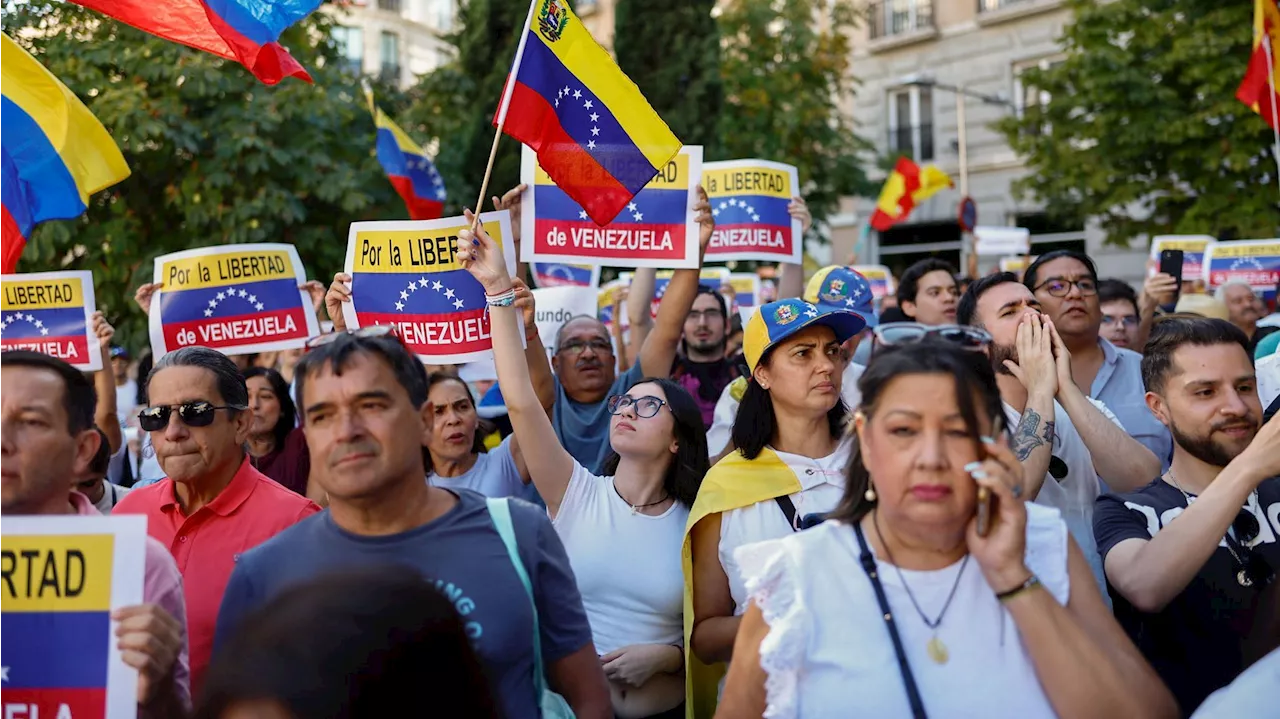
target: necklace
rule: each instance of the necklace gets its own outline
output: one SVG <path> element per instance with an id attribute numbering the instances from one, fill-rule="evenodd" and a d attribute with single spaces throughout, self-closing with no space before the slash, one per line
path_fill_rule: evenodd
<path id="1" fill-rule="evenodd" d="M 970 556 L 966 553 L 954 583 L 944 605 L 936 618 L 931 620 L 924 613 L 910 589 L 900 568 L 893 558 L 888 545 L 884 538 L 878 523 L 878 512 L 872 512 L 873 524 L 881 544 L 884 548 L 887 558 L 898 576 L 913 606 L 920 618 L 932 632 L 932 636 L 926 647 L 929 656 L 936 664 L 946 664 L 949 658 L 948 649 L 938 636 L 938 629 L 956 593 Z"/>
<path id="2" fill-rule="evenodd" d="M 1231 529 L 1229 528 L 1224 542 L 1237 567 L 1240 567 L 1235 575 L 1239 585 L 1246 588 L 1251 587 L 1254 583 L 1247 570 L 1247 564 L 1234 548 L 1234 539 L 1231 535 Z M 1192 502 L 1192 496 L 1182 488 L 1171 470 L 1165 473 L 1170 481 L 1183 495 L 1188 507 Z"/>
<path id="3" fill-rule="evenodd" d="M 642 504 L 633 504 L 622 495 L 616 485 L 616 481 L 612 482 L 615 492 L 619 498 L 631 508 L 631 514 L 637 514 L 642 509 L 658 505 L 663 503 L 669 499 L 669 495 L 665 493 L 659 500 L 653 502 Z"/>

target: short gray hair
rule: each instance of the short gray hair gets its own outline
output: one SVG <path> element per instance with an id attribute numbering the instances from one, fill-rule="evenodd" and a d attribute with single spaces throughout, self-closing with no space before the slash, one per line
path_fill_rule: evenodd
<path id="1" fill-rule="evenodd" d="M 1257 293 L 1249 283 L 1242 280 L 1230 280 L 1217 288 L 1214 293 L 1214 298 L 1221 303 L 1227 304 L 1226 293 L 1229 288 L 1237 286 L 1246 288 L 1256 299 Z"/>
<path id="2" fill-rule="evenodd" d="M 217 389 L 224 404 L 239 409 L 246 409 L 249 403 L 246 381 L 233 361 L 225 355 L 212 349 L 199 346 L 193 346 L 172 351 L 162 356 L 150 372 L 146 381 L 148 388 L 151 381 L 161 370 L 172 367 L 196 367 L 210 371 L 215 376 Z"/>

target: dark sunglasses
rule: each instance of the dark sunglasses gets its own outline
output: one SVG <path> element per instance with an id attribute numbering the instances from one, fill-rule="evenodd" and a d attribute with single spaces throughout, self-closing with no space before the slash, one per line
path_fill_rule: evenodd
<path id="1" fill-rule="evenodd" d="M 334 342 L 339 336 L 348 335 L 359 338 L 368 338 L 391 337 L 404 344 L 396 325 L 387 325 L 372 325 L 350 330 L 319 335 L 308 340 L 305 345 L 305 350 L 311 350 Z"/>
<path id="2" fill-rule="evenodd" d="M 617 415 L 623 412 L 626 408 L 634 406 L 636 416 L 642 418 L 653 418 L 666 405 L 666 401 L 657 397 L 649 396 L 634 398 L 628 395 L 613 395 L 608 399 L 607 408 L 611 415 Z"/>
<path id="3" fill-rule="evenodd" d="M 992 342 L 992 336 L 984 330 L 976 327 L 961 325 L 948 325 L 932 326 L 911 322 L 891 323 L 878 326 L 872 331 L 881 345 L 891 347 L 919 342 L 928 338 L 940 339 L 956 346 L 961 349 L 972 351 L 982 351 Z"/>
<path id="4" fill-rule="evenodd" d="M 212 424 L 217 410 L 246 410 L 245 406 L 236 405 L 216 406 L 206 401 L 191 401 L 178 406 L 177 410 L 180 420 L 189 427 L 205 427 Z M 151 432 L 164 430 L 168 425 L 175 407 L 167 406 L 146 407 L 138 413 L 139 425 L 142 430 Z"/>

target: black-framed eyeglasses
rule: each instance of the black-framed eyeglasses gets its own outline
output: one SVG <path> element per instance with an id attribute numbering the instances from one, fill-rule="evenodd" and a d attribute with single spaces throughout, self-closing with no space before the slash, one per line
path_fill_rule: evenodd
<path id="1" fill-rule="evenodd" d="M 194 401 L 175 406 L 181 422 L 189 427 L 205 427 L 211 425 L 218 410 L 244 410 L 248 408 L 240 405 L 216 406 L 206 401 Z M 142 430 L 151 432 L 164 430 L 169 424 L 170 418 L 175 409 L 174 406 L 160 405 L 145 408 L 138 413 L 139 425 Z"/>
<path id="2" fill-rule="evenodd" d="M 305 350 L 311 350 L 332 343 L 339 337 L 345 335 L 361 338 L 393 337 L 403 344 L 400 334 L 395 325 L 371 325 L 341 332 L 333 332 L 316 336 L 308 340 L 305 345 Z"/>
<path id="3" fill-rule="evenodd" d="M 581 340 L 574 340 L 566 342 L 560 345 L 557 352 L 572 356 L 576 356 L 580 355 L 589 348 L 598 354 L 612 353 L 613 349 L 612 344 L 606 340 L 597 338 L 585 341 Z"/>
<path id="4" fill-rule="evenodd" d="M 947 325 L 931 326 L 918 323 L 905 322 L 883 324 L 872 330 L 879 343 L 884 346 L 899 346 L 921 341 L 927 338 L 940 339 L 967 351 L 982 351 L 991 343 L 992 337 L 988 332 L 980 328 L 962 325 Z"/>
<path id="5" fill-rule="evenodd" d="M 1097 280 L 1091 277 L 1085 277 L 1074 280 L 1059 278 L 1052 278 L 1037 286 L 1034 291 L 1044 290 L 1054 297 L 1061 298 L 1068 295 L 1073 285 L 1078 288 L 1082 296 L 1092 296 L 1097 294 Z"/>
<path id="6" fill-rule="evenodd" d="M 613 395 L 608 399 L 607 408 L 611 415 L 619 415 L 629 407 L 634 407 L 634 411 L 637 417 L 644 418 L 651 418 L 657 415 L 662 408 L 667 404 L 665 400 L 652 396 L 632 397 L 628 395 Z"/>

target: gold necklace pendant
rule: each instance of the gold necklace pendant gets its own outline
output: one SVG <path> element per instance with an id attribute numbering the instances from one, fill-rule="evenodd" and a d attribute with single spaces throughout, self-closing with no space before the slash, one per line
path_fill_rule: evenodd
<path id="1" fill-rule="evenodd" d="M 949 653 L 946 646 L 935 634 L 930 640 L 927 645 L 927 651 L 930 658 L 937 664 L 947 664 L 949 657 Z"/>

